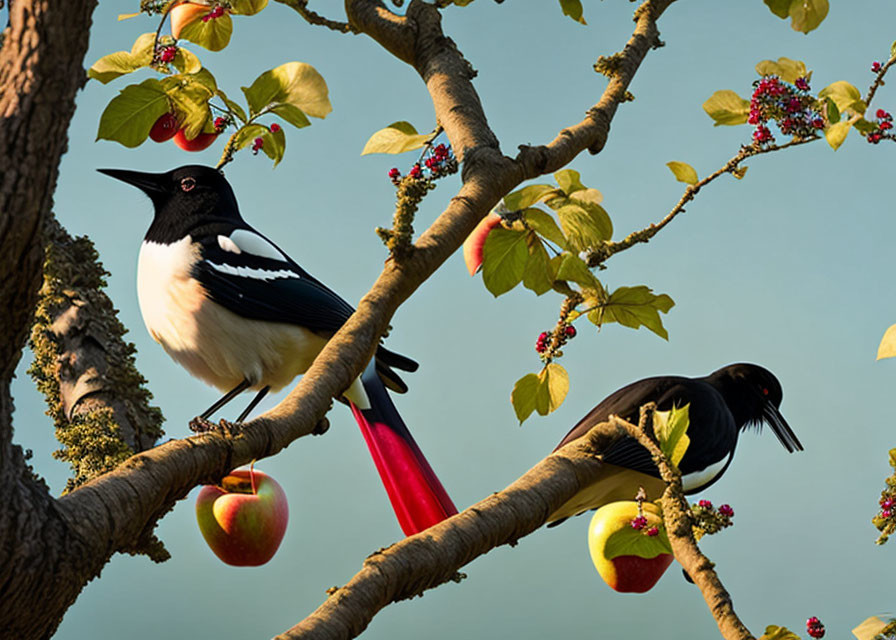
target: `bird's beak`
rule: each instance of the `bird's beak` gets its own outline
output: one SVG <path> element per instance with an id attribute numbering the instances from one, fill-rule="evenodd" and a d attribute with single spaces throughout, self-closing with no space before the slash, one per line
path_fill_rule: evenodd
<path id="1" fill-rule="evenodd" d="M 97 169 L 97 171 L 138 188 L 151 197 L 156 194 L 165 192 L 163 178 L 166 174 L 153 173 L 148 173 L 129 170 L 115 169 Z"/>
<path id="2" fill-rule="evenodd" d="M 777 408 L 773 404 L 767 403 L 763 410 L 763 414 L 767 422 L 781 443 L 790 453 L 804 450 L 802 445 Z"/>

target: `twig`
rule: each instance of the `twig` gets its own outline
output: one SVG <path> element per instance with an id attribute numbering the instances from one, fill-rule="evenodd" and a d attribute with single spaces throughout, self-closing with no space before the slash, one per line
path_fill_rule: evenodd
<path id="1" fill-rule="evenodd" d="M 878 88 L 884 84 L 883 79 L 887 72 L 896 62 L 896 56 L 893 56 L 885 63 L 877 73 L 875 79 L 871 85 L 864 99 L 865 106 L 869 106 L 875 95 Z"/>
<path id="2" fill-rule="evenodd" d="M 279 2 L 288 6 L 296 11 L 304 20 L 310 24 L 320 26 L 324 26 L 332 30 L 342 33 L 351 33 L 358 34 L 360 31 L 352 25 L 346 22 L 337 21 L 329 19 L 307 8 L 308 0 L 276 0 Z"/>

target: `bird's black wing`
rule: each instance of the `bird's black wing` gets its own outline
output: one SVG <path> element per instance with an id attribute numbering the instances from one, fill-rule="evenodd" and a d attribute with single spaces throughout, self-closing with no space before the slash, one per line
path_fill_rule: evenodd
<path id="1" fill-rule="evenodd" d="M 601 402 L 578 423 L 563 439 L 557 448 L 584 435 L 595 425 L 615 415 L 634 423 L 638 423 L 640 407 L 649 402 L 656 402 L 658 410 L 663 411 L 689 404 L 689 429 L 690 445 L 679 466 L 683 474 L 705 468 L 707 462 L 716 462 L 714 452 L 736 435 L 734 421 L 721 395 L 709 385 L 701 380 L 675 376 L 664 376 L 640 380 L 616 391 Z M 602 456 L 606 462 L 659 478 L 659 473 L 648 451 L 632 438 L 621 438 Z"/>

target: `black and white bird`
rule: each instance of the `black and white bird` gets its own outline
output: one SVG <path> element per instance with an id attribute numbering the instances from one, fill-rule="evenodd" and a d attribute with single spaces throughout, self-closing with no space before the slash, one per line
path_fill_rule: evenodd
<path id="1" fill-rule="evenodd" d="M 246 389 L 258 392 L 236 421 L 242 422 L 268 391 L 277 391 L 308 369 L 321 349 L 354 311 L 349 304 L 298 265 L 276 245 L 242 219 L 232 187 L 217 169 L 191 164 L 161 174 L 115 169 L 99 169 L 105 174 L 139 188 L 153 201 L 155 214 L 140 250 L 137 285 L 140 308 L 149 334 L 189 373 L 224 392 L 224 396 L 201 415 L 205 419 Z M 379 346 L 371 363 L 343 394 L 363 433 L 403 531 L 410 536 L 458 512 L 392 404 L 386 388 L 403 393 L 408 388 L 394 370 L 415 371 L 418 363 Z"/>
<path id="2" fill-rule="evenodd" d="M 731 364 L 701 378 L 665 376 L 642 379 L 617 390 L 598 404 L 560 441 L 555 450 L 585 435 L 594 425 L 606 421 L 612 414 L 637 424 L 641 407 L 652 401 L 660 412 L 689 404 L 688 448 L 678 464 L 685 493 L 697 493 L 715 483 L 731 464 L 740 432 L 752 426 L 768 425 L 788 452 L 803 451 L 802 445 L 779 411 L 783 396 L 781 384 L 769 370 L 754 364 Z M 549 523 L 556 524 L 571 516 L 599 507 L 610 502 L 633 499 L 639 487 L 643 486 L 651 499 L 659 498 L 665 486 L 648 451 L 633 438 L 623 437 L 601 456 L 604 463 L 599 478 L 574 496 L 548 518 Z"/>

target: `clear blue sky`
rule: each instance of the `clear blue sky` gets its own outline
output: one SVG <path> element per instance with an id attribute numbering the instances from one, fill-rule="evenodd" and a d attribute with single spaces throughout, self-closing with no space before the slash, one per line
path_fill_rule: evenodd
<path id="1" fill-rule="evenodd" d="M 896 317 L 892 286 L 892 145 L 870 146 L 853 133 L 836 154 L 824 142 L 753 160 L 743 182 L 726 177 L 714 184 L 653 242 L 613 258 L 600 278 L 611 286 L 646 284 L 677 301 L 665 320 L 670 340 L 610 324 L 600 334 L 583 328 L 563 359 L 573 383 L 565 404 L 556 414 L 517 425 L 508 398 L 514 380 L 537 367 L 534 338 L 555 321 L 558 299 L 517 291 L 495 300 L 455 255 L 395 316 L 389 346 L 422 362 L 397 405 L 459 507 L 467 506 L 509 483 L 547 454 L 578 418 L 617 386 L 658 374 L 702 375 L 730 362 L 754 361 L 776 372 L 785 390 L 783 412 L 807 449 L 790 457 L 769 433 L 743 435 L 732 468 L 704 497 L 734 505 L 736 527 L 704 543 L 747 626 L 759 635 L 767 624 L 784 624 L 802 633 L 805 618 L 817 614 L 838 639 L 869 615 L 892 612 L 893 547 L 876 548 L 870 519 L 888 469 L 885 451 L 896 445 L 890 413 L 896 361 L 874 362 L 878 339 Z M 281 552 L 263 569 L 236 569 L 221 564 L 207 549 L 194 522 L 193 494 L 163 520 L 158 531 L 174 558 L 159 566 L 143 558 L 117 556 L 71 608 L 57 634 L 63 640 L 173 637 L 266 638 L 291 626 L 320 604 L 328 587 L 346 583 L 369 553 L 396 540 L 401 534 L 349 412 L 337 405 L 326 437 L 303 439 L 260 467 L 279 478 L 289 497 L 292 518 Z M 407 170 L 412 157 L 358 156 L 368 135 L 392 121 L 408 120 L 424 131 L 434 126 L 431 102 L 416 75 L 369 40 L 308 26 L 284 6 L 272 3 L 259 17 L 236 19 L 234 42 L 220 55 L 193 48 L 232 98 L 265 69 L 293 59 L 313 64 L 328 81 L 334 112 L 301 132 L 287 126 L 287 157 L 274 171 L 266 157 L 243 154 L 227 169 L 245 217 L 349 301 L 357 301 L 379 274 L 386 252 L 372 230 L 390 221 L 395 193 L 385 173 L 392 165 Z M 758 60 L 783 56 L 805 60 L 813 70 L 813 90 L 845 78 L 865 92 L 871 61 L 885 58 L 893 37 L 890 1 L 835 2 L 822 28 L 805 37 L 771 15 L 761 0 L 718 2 L 690 0 L 674 4 L 660 22 L 665 47 L 650 54 L 631 88 L 637 101 L 619 108 L 605 152 L 572 162 L 586 184 L 602 190 L 618 236 L 662 218 L 683 192 L 664 164 L 672 159 L 691 163 L 704 176 L 724 163 L 750 135 L 747 127 L 715 128 L 699 106 L 716 88 L 748 94 Z M 460 638 L 625 637 L 712 638 L 718 633 L 700 594 L 673 569 L 645 596 L 618 595 L 603 584 L 590 563 L 585 538 L 588 518 L 582 517 L 487 554 L 464 569 L 470 578 L 384 610 L 367 630 L 366 638 Z M 444 27 L 479 72 L 475 83 L 504 152 L 512 155 L 519 144 L 545 143 L 597 100 L 606 82 L 590 68 L 597 56 L 619 50 L 631 33 L 633 4 L 623 1 L 586 3 L 587 27 L 568 20 L 553 1 L 480 2 L 445 11 Z M 151 142 L 136 150 L 94 140 L 99 113 L 126 81 L 104 86 L 91 81 L 80 95 L 54 207 L 69 231 L 92 236 L 111 275 L 109 291 L 139 350 L 138 364 L 166 417 L 168 437 L 185 437 L 187 421 L 218 395 L 176 366 L 144 332 L 135 295 L 136 254 L 152 213 L 147 198 L 93 171 L 100 166 L 159 171 L 192 162 L 216 163 L 221 145 L 195 155 Z M 68 467 L 49 458 L 57 443 L 22 364 L 16 389 L 17 441 L 35 451 L 34 465 L 58 493 L 64 485 Z M 116 23 L 116 14 L 135 10 L 136 2 L 103 2 L 96 12 L 88 63 L 154 28 L 149 18 Z M 456 177 L 441 185 L 420 207 L 418 229 L 436 217 L 459 186 Z M 879 94 L 879 106 L 896 109 L 896 96 L 888 85 Z M 335 12 L 337 3 L 316 2 L 312 7 Z"/>

